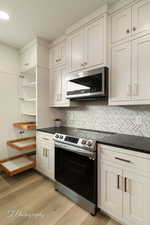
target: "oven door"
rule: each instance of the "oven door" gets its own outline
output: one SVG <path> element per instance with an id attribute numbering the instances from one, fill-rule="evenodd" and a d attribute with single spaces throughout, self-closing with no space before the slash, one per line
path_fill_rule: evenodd
<path id="1" fill-rule="evenodd" d="M 78 152 L 78 148 L 76 147 L 72 148 L 72 146 L 66 145 L 63 144 L 63 148 L 62 146 L 56 143 L 55 148 L 55 178 L 56 182 L 58 182 L 62 184 L 70 189 L 88 200 L 96 204 L 97 194 L 97 184 L 96 180 L 97 174 L 97 162 L 96 158 L 88 157 L 88 156 L 83 150 L 83 154 L 82 155 L 82 150 Z"/>

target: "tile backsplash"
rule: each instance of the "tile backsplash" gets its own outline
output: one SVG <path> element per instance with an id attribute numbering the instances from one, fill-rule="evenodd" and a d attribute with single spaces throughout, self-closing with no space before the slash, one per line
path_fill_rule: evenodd
<path id="1" fill-rule="evenodd" d="M 95 101 L 93 102 L 89 101 L 91 102 L 81 102 L 77 108 L 65 109 L 64 114 L 64 125 L 67 126 L 72 127 L 92 129 L 104 131 L 121 133 L 141 136 L 150 137 L 150 106 L 115 106 L 109 106 L 104 103 L 100 103 Z"/>

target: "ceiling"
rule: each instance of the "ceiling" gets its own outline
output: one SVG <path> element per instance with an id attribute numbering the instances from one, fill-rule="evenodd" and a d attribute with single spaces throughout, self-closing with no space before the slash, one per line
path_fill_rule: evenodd
<path id="1" fill-rule="evenodd" d="M 0 21 L 0 41 L 7 44 L 18 48 L 23 46 L 34 39 L 36 36 L 41 37 L 48 40 L 53 40 L 63 33 L 65 29 L 82 18 L 95 10 L 102 5 L 108 1 L 109 4 L 117 0 L 0 0 L 0 10 L 6 11 L 10 16 L 10 21 Z"/>

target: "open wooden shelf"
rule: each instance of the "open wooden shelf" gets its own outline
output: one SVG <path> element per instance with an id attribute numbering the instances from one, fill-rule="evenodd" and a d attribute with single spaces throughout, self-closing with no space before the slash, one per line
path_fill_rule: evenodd
<path id="1" fill-rule="evenodd" d="M 31 130 L 36 129 L 36 123 L 34 122 L 16 122 L 18 123 L 13 123 L 13 126 L 16 128 L 27 130 Z"/>
<path id="2" fill-rule="evenodd" d="M 20 173 L 30 169 L 36 167 L 36 163 L 34 159 L 33 161 L 30 157 L 23 155 L 25 156 L 17 156 L 16 158 L 7 160 L 4 162 L 0 163 L 0 167 L 2 171 L 4 171 L 7 175 L 12 176 Z"/>
<path id="3" fill-rule="evenodd" d="M 31 150 L 32 149 L 36 148 L 36 137 L 30 137 L 26 138 L 13 140 L 8 141 L 7 144 L 9 146 L 19 151 Z"/>

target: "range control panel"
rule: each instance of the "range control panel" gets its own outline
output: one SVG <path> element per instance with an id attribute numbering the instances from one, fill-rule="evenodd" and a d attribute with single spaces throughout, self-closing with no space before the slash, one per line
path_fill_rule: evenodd
<path id="1" fill-rule="evenodd" d="M 66 135 L 62 134 L 56 133 L 54 137 L 54 140 L 57 141 L 67 144 L 69 144 L 82 148 L 90 149 L 88 150 L 94 151 L 96 147 L 96 143 L 95 141 L 82 138 L 79 138 Z"/>

